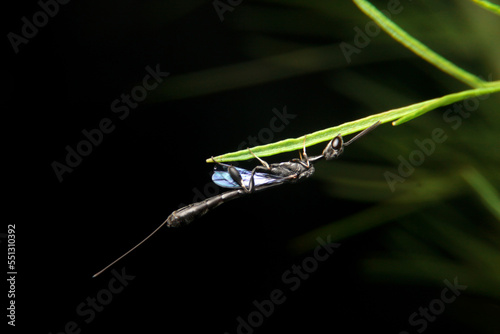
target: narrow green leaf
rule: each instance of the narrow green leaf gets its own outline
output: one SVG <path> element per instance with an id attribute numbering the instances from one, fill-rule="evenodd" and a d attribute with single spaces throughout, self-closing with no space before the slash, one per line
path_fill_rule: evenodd
<path id="1" fill-rule="evenodd" d="M 390 110 L 382 113 L 376 114 L 354 121 L 345 123 L 338 126 L 328 128 L 296 138 L 287 139 L 270 144 L 252 147 L 251 149 L 258 157 L 265 157 L 301 149 L 304 144 L 304 136 L 306 140 L 307 147 L 330 140 L 335 136 L 339 134 L 344 136 L 364 130 L 378 121 L 382 123 L 387 123 L 393 121 L 393 125 L 398 125 L 423 114 L 436 108 L 454 103 L 471 97 L 500 92 L 500 81 L 490 82 L 486 87 L 478 88 L 450 94 L 404 107 Z M 241 161 L 254 158 L 247 148 L 239 151 L 228 153 L 214 157 L 218 162 Z M 213 163 L 212 158 L 207 158 L 206 163 Z"/>
<path id="2" fill-rule="evenodd" d="M 251 149 L 257 156 L 262 157 L 270 156 L 282 153 L 301 149 L 304 145 L 304 138 L 306 138 L 306 147 L 330 140 L 335 136 L 339 134 L 344 136 L 364 130 L 378 121 L 385 123 L 389 122 L 413 110 L 418 104 L 413 106 L 391 110 L 391 111 L 374 115 L 354 121 L 345 123 L 341 125 L 322 130 L 296 138 L 287 139 L 269 144 L 252 147 Z M 236 161 L 241 161 L 255 158 L 247 149 L 242 150 L 217 156 L 206 160 L 207 163 L 214 163 L 213 159 L 219 162 Z"/>
<path id="3" fill-rule="evenodd" d="M 417 110 L 413 113 L 402 117 L 393 123 L 395 125 L 400 125 L 406 122 L 422 115 L 428 112 L 437 108 L 461 101 L 470 98 L 480 96 L 500 91 L 500 81 L 496 81 L 496 86 L 490 84 L 489 82 L 487 86 L 470 90 L 460 92 L 451 94 L 438 98 L 431 100 L 424 104 Z"/>
<path id="4" fill-rule="evenodd" d="M 482 87 L 486 82 L 474 75 L 464 70 L 446 59 L 429 48 L 413 37 L 389 19 L 381 12 L 369 2 L 364 0 L 353 0 L 356 5 L 368 16 L 374 20 L 377 24 L 393 38 L 400 43 L 422 58 L 446 73 L 450 75 L 472 87 Z"/>
<path id="5" fill-rule="evenodd" d="M 488 1 L 482 0 L 470 0 L 472 1 L 481 7 L 494 13 L 497 15 L 500 15 L 500 6 L 492 3 Z"/>

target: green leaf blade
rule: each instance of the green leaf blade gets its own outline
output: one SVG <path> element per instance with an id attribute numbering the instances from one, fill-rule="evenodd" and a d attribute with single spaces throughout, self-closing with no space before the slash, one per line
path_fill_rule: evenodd
<path id="1" fill-rule="evenodd" d="M 440 97 L 410 105 L 405 107 L 393 109 L 385 112 L 373 115 L 337 126 L 328 128 L 296 138 L 287 139 L 269 144 L 252 147 L 251 149 L 258 157 L 265 157 L 301 149 L 304 145 L 304 137 L 306 137 L 306 147 L 318 144 L 330 140 L 334 137 L 339 134 L 343 136 L 355 133 L 364 130 L 378 121 L 382 123 L 386 123 L 394 121 L 392 125 L 399 125 L 410 120 L 418 117 L 434 109 L 460 101 L 469 98 L 497 92 L 500 92 L 500 81 L 494 81 L 483 87 L 450 94 Z M 207 163 L 219 162 L 242 161 L 254 158 L 248 149 L 229 153 L 206 159 Z"/>
<path id="2" fill-rule="evenodd" d="M 414 38 L 388 18 L 380 11 L 370 3 L 364 0 L 352 0 L 365 14 L 371 18 L 385 31 L 393 38 L 417 55 L 446 73 L 450 75 L 472 87 L 482 87 L 486 82 L 473 74 L 466 71 L 443 57 L 429 48 L 418 40 Z"/>

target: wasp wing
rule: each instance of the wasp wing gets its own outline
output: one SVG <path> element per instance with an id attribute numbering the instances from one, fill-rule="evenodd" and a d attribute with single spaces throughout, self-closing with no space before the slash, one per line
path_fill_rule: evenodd
<path id="1" fill-rule="evenodd" d="M 228 171 L 228 167 L 231 165 L 223 164 L 218 164 L 214 169 L 212 177 L 213 182 L 219 186 L 225 188 L 240 188 L 240 185 L 233 180 Z M 274 183 L 279 183 L 284 177 L 262 172 L 256 172 L 254 175 L 254 186 L 256 187 L 264 185 L 268 185 Z M 248 188 L 250 183 L 251 174 L 252 172 L 242 168 L 234 167 L 238 172 L 241 176 L 244 185 Z"/>

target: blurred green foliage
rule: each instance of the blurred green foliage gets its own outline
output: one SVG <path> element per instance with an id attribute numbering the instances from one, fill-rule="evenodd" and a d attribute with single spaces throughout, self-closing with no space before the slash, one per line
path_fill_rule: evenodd
<path id="1" fill-rule="evenodd" d="M 359 202 L 363 208 L 339 219 L 325 213 L 324 225 L 294 239 L 291 244 L 296 251 L 306 251 L 315 246 L 317 236 L 331 235 L 333 242 L 369 233 L 379 240 L 381 248 L 361 263 L 360 270 L 368 280 L 406 284 L 430 284 L 441 286 L 443 279 L 456 277 L 468 287 L 467 293 L 482 296 L 491 302 L 472 301 L 461 312 L 472 312 L 477 308 L 488 308 L 494 317 L 467 317 L 471 324 L 487 333 L 498 321 L 500 294 L 500 157 L 499 142 L 500 124 L 499 95 L 492 94 L 473 105 L 457 102 L 451 106 L 439 108 L 399 127 L 381 127 L 370 134 L 370 140 L 360 140 L 353 149 L 362 157 L 356 162 L 337 161 L 317 169 L 316 178 L 333 198 Z M 333 93 L 339 94 L 356 104 L 363 115 L 370 115 L 468 89 L 463 83 L 439 71 L 411 53 L 383 32 L 370 39 L 369 43 L 347 61 L 338 45 L 342 42 L 354 43 L 355 27 L 363 30 L 370 19 L 363 15 L 353 3 L 345 1 L 270 1 L 244 2 L 245 10 L 231 12 L 224 23 L 248 36 L 241 44 L 248 57 L 247 61 L 172 77 L 163 87 L 155 92 L 155 101 L 179 99 L 237 89 L 315 73 L 331 73 L 325 83 Z M 489 81 L 500 78 L 500 16 L 478 5 L 479 1 L 458 1 L 401 1 L 402 11 L 390 18 L 411 35 L 453 63 Z M 441 129 L 447 138 L 442 142 L 433 141 L 435 147 L 429 155 L 415 142 L 432 139 L 435 129 Z M 424 73 L 427 81 L 413 82 L 413 78 L 394 70 L 402 66 L 415 68 Z M 413 158 L 424 157 L 404 177 L 397 167 L 404 161 L 409 161 Z M 389 1 L 373 1 L 375 8 L 384 9 Z M 391 186 L 387 180 L 388 172 L 400 178 Z M 323 122 L 318 120 L 318 129 L 324 128 Z M 297 19 L 303 23 L 298 28 Z"/>

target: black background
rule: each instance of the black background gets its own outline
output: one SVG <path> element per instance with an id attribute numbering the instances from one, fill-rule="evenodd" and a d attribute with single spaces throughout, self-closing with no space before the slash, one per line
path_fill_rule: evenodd
<path id="1" fill-rule="evenodd" d="M 165 82 L 179 74 L 247 60 L 240 52 L 241 33 L 229 28 L 227 21 L 221 23 L 210 1 L 186 10 L 172 1 L 164 1 L 164 11 L 150 17 L 149 7 L 153 2 L 69 2 L 15 56 L 8 50 L 13 62 L 6 64 L 9 81 L 6 90 L 10 104 L 6 111 L 7 149 L 14 148 L 14 154 L 5 163 L 11 172 L 4 177 L 15 185 L 9 197 L 16 203 L 15 214 L 7 220 L 17 225 L 18 268 L 17 329 L 34 328 L 41 333 L 60 333 L 73 320 L 82 333 L 159 332 L 182 332 L 237 333 L 237 317 L 246 318 L 255 308 L 252 301 L 268 299 L 274 289 L 283 290 L 286 299 L 262 325 L 254 329 L 257 334 L 295 331 L 345 333 L 380 331 L 398 333 L 409 329 L 408 316 L 440 295 L 441 288 L 415 290 L 406 287 L 369 283 L 359 276 L 357 261 L 379 247 L 368 234 L 342 241 L 340 247 L 294 292 L 282 279 L 282 274 L 313 254 L 293 254 L 288 247 L 288 240 L 336 218 L 361 210 L 360 205 L 339 200 L 333 204 L 314 179 L 295 185 L 288 185 L 229 203 L 182 229 L 165 229 L 113 268 L 135 277 L 90 321 L 77 313 L 78 306 L 107 288 L 113 274 L 109 271 L 94 279 L 92 275 L 143 238 L 161 223 L 179 204 L 193 202 L 194 188 L 203 192 L 212 167 L 204 162 L 207 157 L 236 150 L 239 144 L 269 125 L 273 107 L 298 116 L 274 140 L 294 137 L 362 116 L 347 112 L 330 113 L 326 110 L 348 110 L 350 103 L 325 91 L 322 74 L 311 74 L 262 85 L 204 96 L 158 103 L 141 102 L 125 120 L 119 120 L 110 107 L 112 101 L 131 90 L 146 74 L 145 66 L 158 67 L 171 73 Z M 74 148 L 83 139 L 82 130 L 96 128 L 102 118 L 110 118 L 115 128 L 93 152 L 59 182 L 51 166 L 54 161 L 64 162 L 67 144 Z M 38 4 L 32 2 L 9 12 L 9 31 L 19 32 L 22 18 L 38 11 Z M 456 325 L 444 315 L 435 323 L 430 324 L 427 333 L 458 333 L 468 329 Z M 342 158 L 350 160 L 362 159 L 363 150 L 352 147 Z M 270 162 L 290 159 L 295 153 L 271 158 Z M 234 11 L 246 11 L 244 2 Z M 337 40 L 314 41 L 327 44 Z"/>

